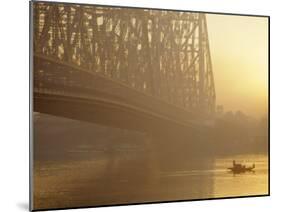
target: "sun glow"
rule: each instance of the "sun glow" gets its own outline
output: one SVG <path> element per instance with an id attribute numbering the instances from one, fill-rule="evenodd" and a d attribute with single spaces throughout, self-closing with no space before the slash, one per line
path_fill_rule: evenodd
<path id="1" fill-rule="evenodd" d="M 216 89 L 217 99 L 217 104 L 224 106 L 225 110 L 241 110 L 250 115 L 258 117 L 267 113 L 268 97 L 268 19 L 264 17 L 253 17 L 226 15 L 208 14 L 207 17 L 208 24 L 209 40 L 211 48 L 212 58 Z"/>

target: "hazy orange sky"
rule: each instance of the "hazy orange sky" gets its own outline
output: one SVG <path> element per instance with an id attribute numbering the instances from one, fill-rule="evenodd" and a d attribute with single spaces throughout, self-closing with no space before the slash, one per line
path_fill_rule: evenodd
<path id="1" fill-rule="evenodd" d="M 259 117 L 265 115 L 267 111 L 268 85 L 268 19 L 263 17 L 256 17 L 207 14 L 208 30 L 215 82 L 217 99 L 217 105 L 223 105 L 226 111 L 231 110 L 235 111 L 240 110 L 251 116 Z"/>

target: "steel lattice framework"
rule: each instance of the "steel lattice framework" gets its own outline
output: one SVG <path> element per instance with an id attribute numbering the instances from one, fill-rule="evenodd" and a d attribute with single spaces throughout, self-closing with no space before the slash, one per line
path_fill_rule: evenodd
<path id="1" fill-rule="evenodd" d="M 41 3 L 34 3 L 34 54 L 41 55 L 75 66 L 82 67 L 95 73 L 125 84 L 130 88 L 135 89 L 186 109 L 191 110 L 210 112 L 215 109 L 215 90 L 208 38 L 206 18 L 204 14 L 198 13 L 144 9 L 92 6 L 86 5 Z"/>

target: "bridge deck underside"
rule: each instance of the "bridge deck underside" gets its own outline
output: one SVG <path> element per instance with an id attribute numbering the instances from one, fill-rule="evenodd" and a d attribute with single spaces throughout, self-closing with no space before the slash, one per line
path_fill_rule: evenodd
<path id="1" fill-rule="evenodd" d="M 187 111 L 183 109 L 141 92 L 130 88 L 124 84 L 109 79 L 97 74 L 89 72 L 78 67 L 75 67 L 43 57 L 35 56 L 34 59 L 34 110 L 36 111 L 64 117 L 115 126 L 121 128 L 133 129 L 143 131 L 156 131 L 160 132 L 164 129 L 174 130 L 179 129 L 183 130 L 187 132 L 190 130 L 199 132 L 199 128 L 192 122 L 199 115 Z"/>

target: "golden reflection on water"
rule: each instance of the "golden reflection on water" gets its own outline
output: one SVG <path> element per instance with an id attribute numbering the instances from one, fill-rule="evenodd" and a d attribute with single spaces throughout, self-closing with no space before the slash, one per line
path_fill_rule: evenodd
<path id="1" fill-rule="evenodd" d="M 111 171 L 107 169 L 107 160 L 102 160 L 67 162 L 59 162 L 53 163 L 35 164 L 35 175 L 34 179 L 35 187 L 35 208 L 49 208 L 72 207 L 101 205 L 143 202 L 211 198 L 268 194 L 268 163 L 266 155 L 242 155 L 233 157 L 224 157 L 214 160 L 213 166 L 208 166 L 203 169 L 184 170 L 168 172 L 151 173 L 147 170 L 144 174 L 142 169 L 135 169 L 136 173 L 131 173 L 131 167 L 118 167 L 118 165 Z M 256 171 L 247 173 L 234 175 L 225 169 L 231 165 L 233 159 L 247 165 L 256 164 Z M 119 160 L 120 166 L 125 161 Z"/>
<path id="2" fill-rule="evenodd" d="M 268 155 L 237 155 L 239 156 L 220 158 L 215 160 L 215 167 L 216 173 L 214 177 L 214 188 L 213 197 L 225 197 L 238 196 L 257 195 L 261 195 L 268 194 Z M 254 162 L 256 166 L 254 172 L 249 172 L 238 174 L 225 173 L 225 167 L 232 166 L 232 160 L 235 160 L 247 166 L 251 166 Z"/>
<path id="3" fill-rule="evenodd" d="M 34 209 L 66 208 L 104 205 L 182 200 L 200 199 L 254 195 L 268 195 L 268 155 L 254 154 L 248 154 L 222 157 L 211 155 L 199 155 L 199 151 L 193 152 L 187 149 L 183 158 L 178 158 L 166 151 L 161 155 L 158 149 L 148 145 L 156 142 L 142 133 L 111 128 L 59 118 L 42 115 L 41 119 L 37 119 L 37 124 L 35 129 L 33 182 L 34 192 Z M 226 168 L 232 166 L 232 159 L 251 167 L 254 162 L 256 166 L 254 174 L 251 172 L 233 175 Z"/>

